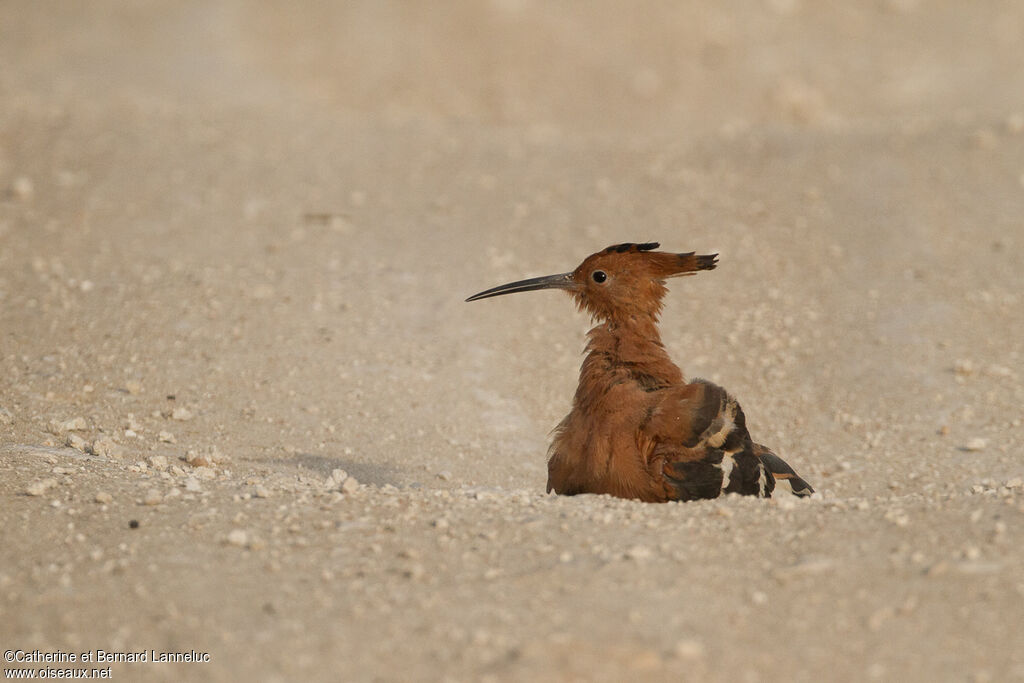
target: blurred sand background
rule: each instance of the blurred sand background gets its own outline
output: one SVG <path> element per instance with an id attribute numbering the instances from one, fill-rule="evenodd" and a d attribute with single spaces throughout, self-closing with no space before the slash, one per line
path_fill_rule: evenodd
<path id="1" fill-rule="evenodd" d="M 602 681 L 1024 680 L 1024 259 L 1024 8 L 1020 3 L 931 1 L 539 2 L 532 0 L 413 2 L 4 2 L 0 13 L 0 650 L 208 651 L 208 664 L 113 664 L 114 680 Z M 649 240 L 675 251 L 720 252 L 719 269 L 671 285 L 662 336 L 686 374 L 718 380 L 743 402 L 753 435 L 779 452 L 820 491 L 813 499 L 726 500 L 655 506 L 591 496 L 544 496 L 546 436 L 569 408 L 588 321 L 555 291 L 463 304 L 466 295 L 517 278 L 565 271 L 608 243 Z"/>

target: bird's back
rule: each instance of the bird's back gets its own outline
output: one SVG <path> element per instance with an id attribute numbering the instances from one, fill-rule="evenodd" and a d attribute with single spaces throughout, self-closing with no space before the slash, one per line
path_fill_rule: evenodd
<path id="1" fill-rule="evenodd" d="M 789 479 L 795 493 L 806 494 L 813 490 L 779 457 L 751 440 L 742 408 L 723 388 L 704 380 L 686 382 L 679 368 L 671 362 L 657 337 L 602 325 L 592 330 L 572 410 L 557 428 L 549 454 L 548 490 L 561 494 L 597 493 L 654 502 L 713 498 L 725 492 L 770 497 L 777 477 Z"/>

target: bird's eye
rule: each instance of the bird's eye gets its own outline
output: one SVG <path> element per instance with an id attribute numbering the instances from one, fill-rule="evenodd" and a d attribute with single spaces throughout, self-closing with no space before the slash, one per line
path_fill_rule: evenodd
<path id="1" fill-rule="evenodd" d="M 604 283 L 607 279 L 607 274 L 603 271 L 597 270 L 592 273 L 592 279 L 597 283 Z"/>

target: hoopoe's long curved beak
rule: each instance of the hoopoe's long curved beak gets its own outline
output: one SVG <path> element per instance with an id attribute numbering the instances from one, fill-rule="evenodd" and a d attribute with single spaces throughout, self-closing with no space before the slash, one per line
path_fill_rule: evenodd
<path id="1" fill-rule="evenodd" d="M 465 300 L 468 302 L 505 294 L 543 289 L 571 289 L 575 287 L 575 283 L 573 279 L 573 272 L 559 274 L 527 279 L 498 286 L 473 295 Z"/>

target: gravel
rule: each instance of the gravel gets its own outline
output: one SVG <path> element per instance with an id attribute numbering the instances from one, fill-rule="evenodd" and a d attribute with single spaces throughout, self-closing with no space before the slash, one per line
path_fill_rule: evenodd
<path id="1" fill-rule="evenodd" d="M 667 3 L 646 3 L 628 17 L 610 5 L 521 2 L 439 3 L 428 11 L 371 11 L 344 3 L 214 4 L 153 2 L 65 3 L 0 3 L 0 132 L 0 545 L 0 641 L 24 652 L 195 648 L 212 654 L 206 664 L 113 665 L 113 679 L 294 680 L 611 681 L 1020 680 L 1024 673 L 1019 624 L 1024 560 L 1021 201 L 1024 72 L 1017 65 L 1023 9 L 1014 3 Z M 649 239 L 675 251 L 720 252 L 718 270 L 668 281 L 660 338 L 688 376 L 718 380 L 740 400 L 755 439 L 775 449 L 820 492 L 812 498 L 739 499 L 664 505 L 545 493 L 547 443 L 571 403 L 589 322 L 562 292 L 531 292 L 466 304 L 465 295 L 507 281 L 566 270 L 608 244 Z"/>

